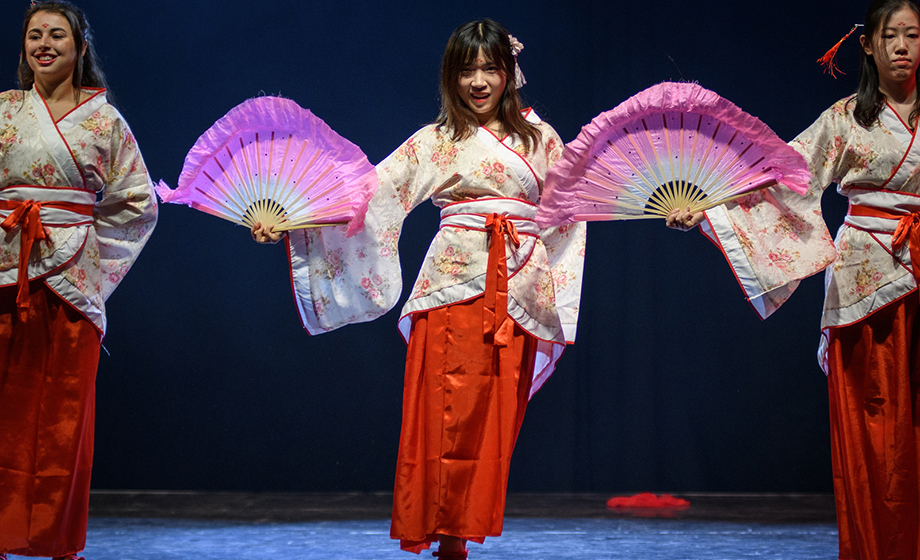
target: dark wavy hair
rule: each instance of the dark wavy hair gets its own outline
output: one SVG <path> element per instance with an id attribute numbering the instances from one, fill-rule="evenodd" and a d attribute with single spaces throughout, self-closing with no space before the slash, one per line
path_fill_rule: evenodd
<path id="1" fill-rule="evenodd" d="M 82 10 L 66 0 L 39 0 L 34 2 L 26 12 L 24 16 L 18 76 L 19 86 L 22 90 L 32 89 L 35 80 L 34 73 L 27 61 L 26 46 L 26 39 L 31 19 L 37 12 L 46 12 L 59 14 L 69 22 L 74 40 L 76 50 L 79 54 L 86 44 L 86 50 L 83 56 L 77 58 L 73 76 L 73 83 L 77 102 L 79 102 L 80 87 L 107 88 L 106 80 L 98 61 L 98 57 L 93 46 L 93 38 L 90 27 Z M 107 97 L 111 103 L 111 96 L 107 93 Z"/>
<path id="2" fill-rule="evenodd" d="M 497 117 L 505 132 L 516 134 L 523 142 L 528 152 L 541 140 L 541 132 L 521 115 L 522 104 L 515 83 L 515 58 L 512 52 L 508 31 L 498 23 L 489 19 L 467 22 L 457 28 L 449 38 L 442 61 L 440 82 L 441 108 L 436 124 L 450 131 L 455 142 L 471 136 L 480 124 L 476 115 L 461 99 L 459 91 L 459 79 L 464 68 L 472 64 L 480 49 L 489 60 L 496 65 L 506 78 L 506 84 L 499 104 Z"/>
<path id="3" fill-rule="evenodd" d="M 866 54 L 861 47 L 860 78 L 856 96 L 856 103 L 854 114 L 856 121 L 864 128 L 870 128 L 877 120 L 885 105 L 885 97 L 879 89 L 879 72 L 873 57 Z M 920 19 L 920 7 L 912 0 L 873 0 L 868 7 L 865 17 L 863 35 L 870 41 L 874 41 L 875 37 L 885 28 L 893 14 L 903 8 L 910 8 Z M 909 118 L 909 123 L 916 123 L 920 110 L 920 96 Z M 920 90 L 920 71 L 916 76 L 918 88 Z"/>

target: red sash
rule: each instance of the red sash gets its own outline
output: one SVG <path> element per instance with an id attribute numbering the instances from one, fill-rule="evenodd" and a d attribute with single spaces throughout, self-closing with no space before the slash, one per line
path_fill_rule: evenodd
<path id="1" fill-rule="evenodd" d="M 59 201 L 43 201 L 27 200 L 23 201 L 7 200 L 0 200 L 0 210 L 13 210 L 0 225 L 5 231 L 10 232 L 17 226 L 21 228 L 20 239 L 20 250 L 17 281 L 18 288 L 17 305 L 19 316 L 22 321 L 26 320 L 29 304 L 29 284 L 28 266 L 29 258 L 33 244 L 37 240 L 43 240 L 47 237 L 40 218 L 40 211 L 43 206 L 61 209 L 85 216 L 93 216 L 94 205 Z"/>

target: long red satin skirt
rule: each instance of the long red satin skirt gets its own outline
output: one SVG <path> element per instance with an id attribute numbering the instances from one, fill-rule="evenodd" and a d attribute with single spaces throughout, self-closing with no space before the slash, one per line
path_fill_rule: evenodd
<path id="1" fill-rule="evenodd" d="M 414 317 L 408 349 L 403 406 L 403 416 L 395 484 L 391 537 L 400 539 L 402 549 L 417 553 L 429 547 L 439 533 L 482 543 L 485 537 L 501 535 L 510 460 L 528 401 L 537 340 L 515 324 L 513 341 L 506 347 L 493 346 L 483 335 L 483 301 L 481 297 L 471 301 L 421 313 Z"/>
<path id="2" fill-rule="evenodd" d="M 53 557 L 81 551 L 85 546 L 93 440 L 95 380 L 100 348 L 100 337 L 94 325 L 39 280 L 30 284 L 30 307 L 27 321 L 21 323 L 16 315 L 16 286 L 0 288 L 0 551 L 17 555 Z"/>
<path id="3" fill-rule="evenodd" d="M 847 560 L 920 560 L 920 396 L 920 325 L 918 321 L 918 293 L 914 292 L 851 326 L 830 329 L 829 362 L 830 366 L 829 383 L 833 474 L 839 533 L 839 559 Z"/>

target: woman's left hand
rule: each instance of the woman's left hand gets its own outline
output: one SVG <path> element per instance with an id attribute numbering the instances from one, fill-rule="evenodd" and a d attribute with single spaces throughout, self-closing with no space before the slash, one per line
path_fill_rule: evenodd
<path id="1" fill-rule="evenodd" d="M 253 238 L 256 242 L 264 244 L 270 243 L 271 244 L 275 244 L 283 238 L 286 233 L 287 232 L 277 233 L 273 231 L 273 226 L 263 227 L 260 221 L 253 225 L 251 232 Z"/>
<path id="2" fill-rule="evenodd" d="M 670 212 L 666 218 L 666 225 L 671 228 L 683 231 L 688 231 L 692 229 L 702 222 L 705 217 L 705 213 L 701 211 L 692 214 L 688 209 L 675 209 Z"/>

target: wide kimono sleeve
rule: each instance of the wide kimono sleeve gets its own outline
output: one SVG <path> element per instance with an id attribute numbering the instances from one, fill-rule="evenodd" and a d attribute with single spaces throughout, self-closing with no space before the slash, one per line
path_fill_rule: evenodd
<path id="1" fill-rule="evenodd" d="M 847 138 L 851 136 L 851 125 L 845 117 L 845 100 L 824 112 L 819 119 L 790 143 L 807 161 L 811 175 L 808 192 L 802 196 L 781 185 L 763 190 L 734 202 L 708 210 L 701 230 L 722 250 L 749 302 L 762 319 L 768 317 L 789 298 L 802 279 L 822 271 L 836 260 L 837 254 L 821 210 L 821 195 L 830 184 L 839 182 L 846 173 Z"/>
<path id="2" fill-rule="evenodd" d="M 101 295 L 106 299 L 110 296 L 134 262 L 153 231 L 157 218 L 157 204 L 150 178 L 135 139 L 126 122 L 118 115 L 114 121 L 109 156 L 104 172 L 105 186 L 94 210 L 94 227 L 101 277 Z"/>
<path id="3" fill-rule="evenodd" d="M 327 332 L 348 324 L 370 321 L 392 309 L 401 295 L 402 279 L 398 251 L 398 242 L 404 219 L 413 208 L 428 198 L 440 179 L 436 166 L 426 165 L 419 153 L 424 148 L 430 127 L 418 132 L 377 166 L 379 183 L 376 193 L 369 203 L 364 230 L 346 239 L 344 227 L 328 227 L 288 232 L 287 240 L 295 302 L 306 330 L 313 335 Z"/>
<path id="4" fill-rule="evenodd" d="M 587 226 L 584 221 L 546 229 L 541 232 L 541 240 L 545 246 L 553 281 L 556 310 L 563 328 L 566 342 L 572 344 L 575 340 L 583 277 Z M 547 167 L 551 168 L 561 157 L 563 149 L 563 143 L 554 130 L 548 127 L 542 133 L 550 137 L 543 140 L 546 151 Z"/>

